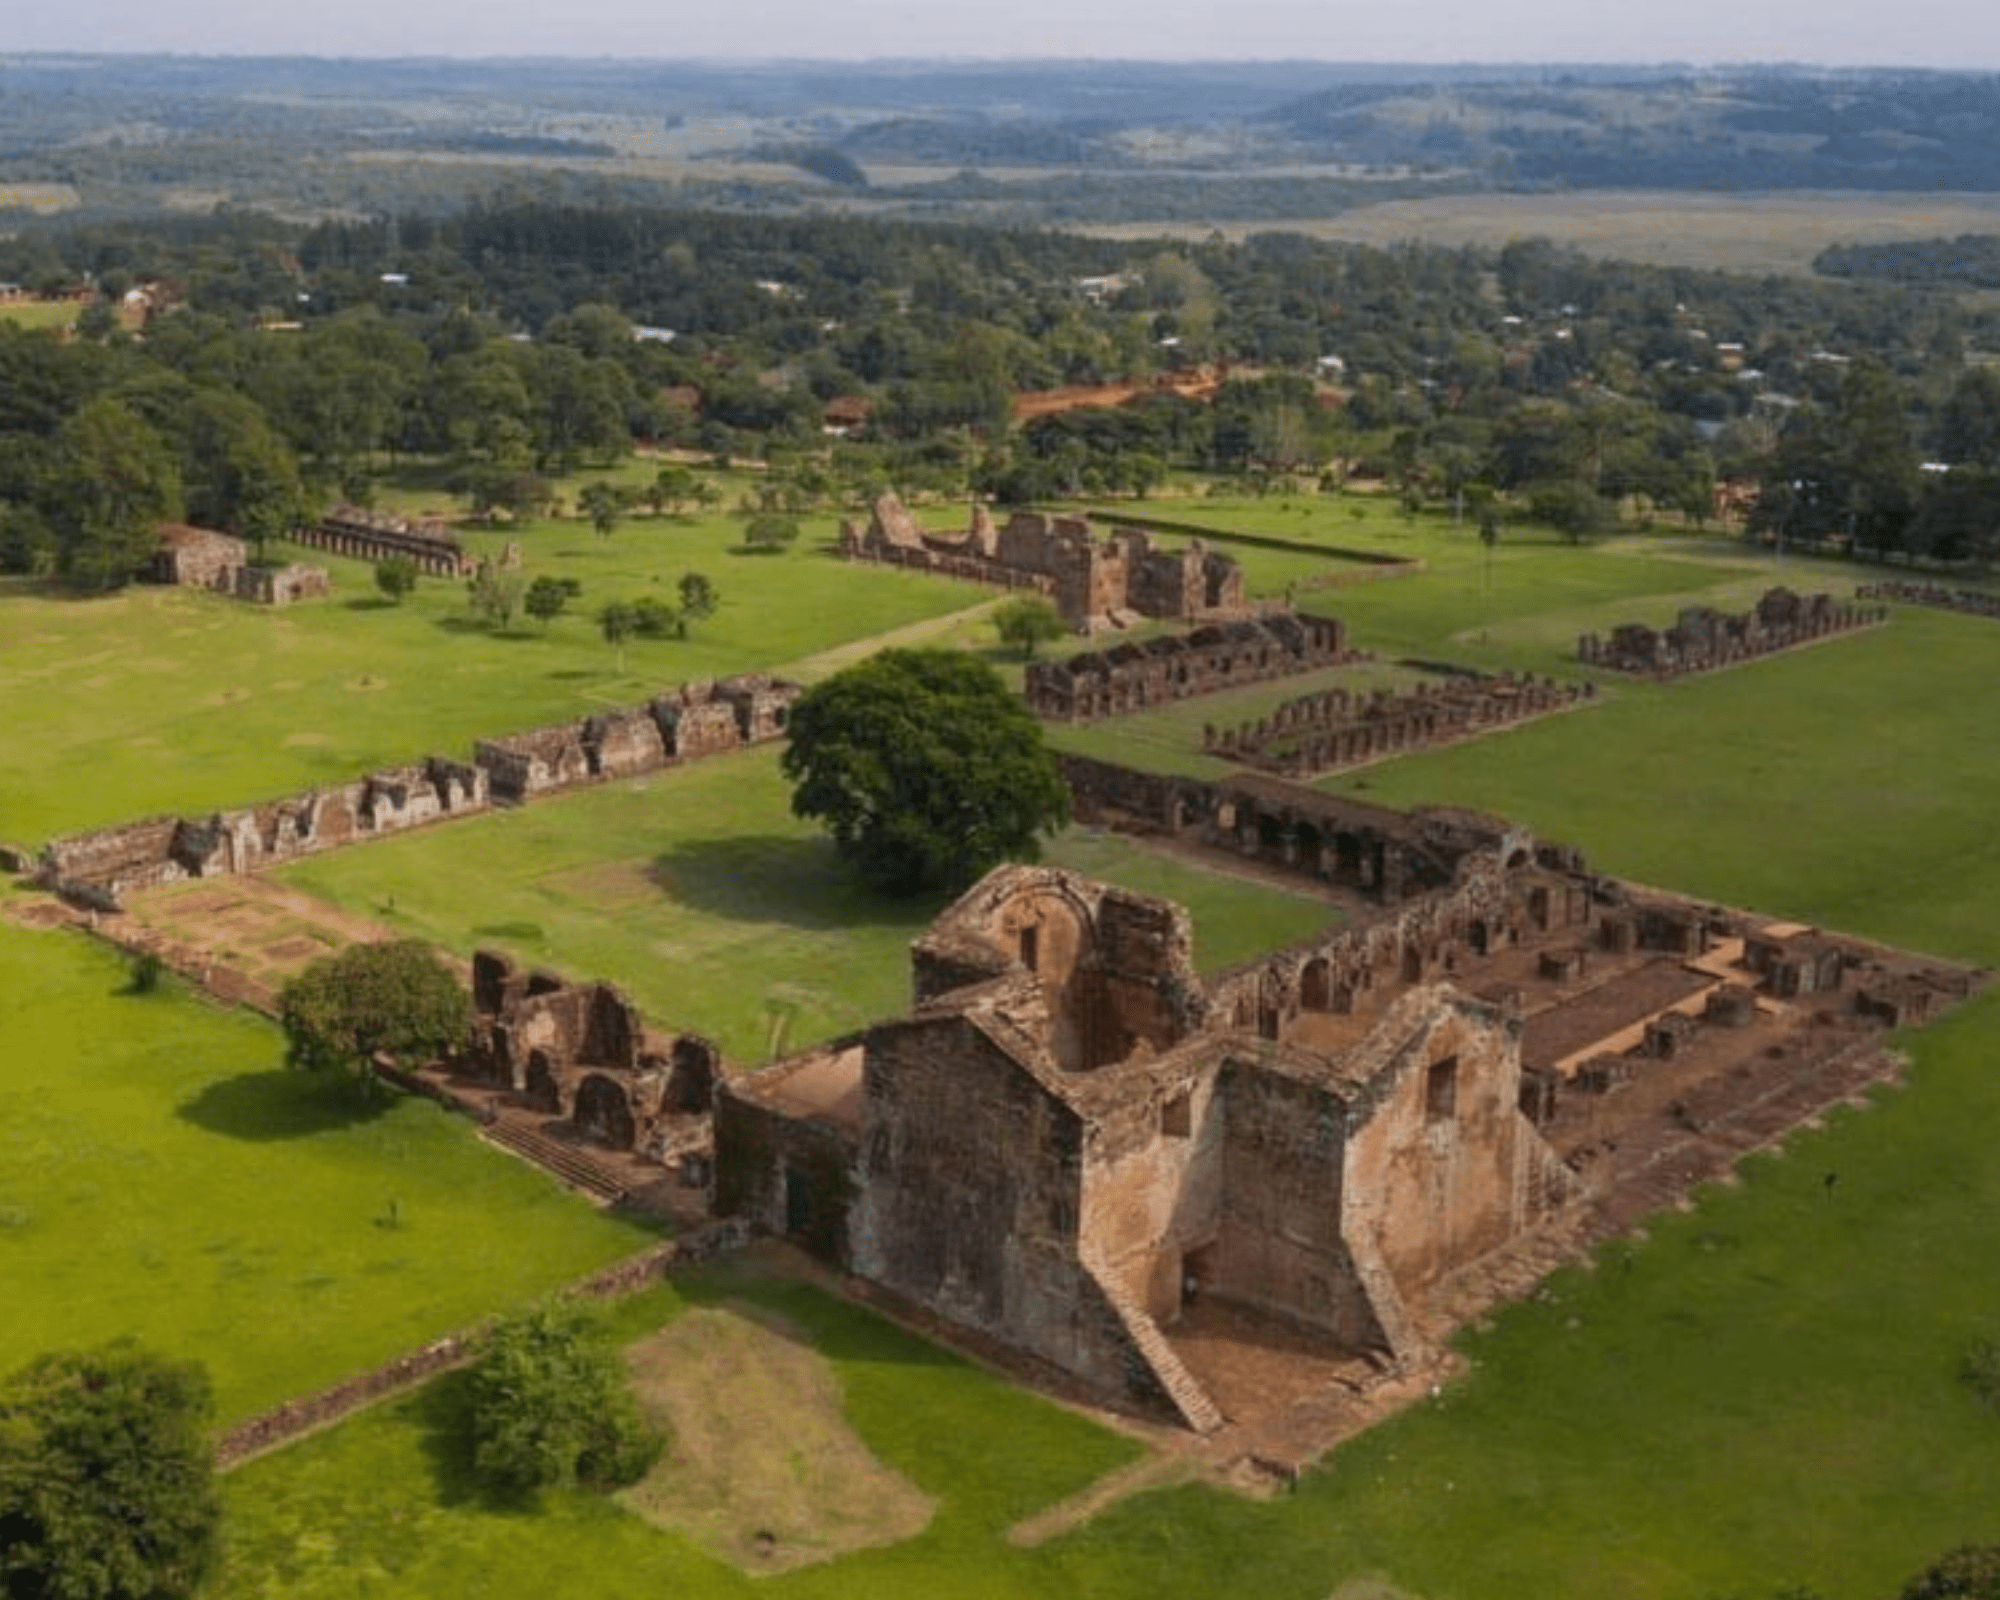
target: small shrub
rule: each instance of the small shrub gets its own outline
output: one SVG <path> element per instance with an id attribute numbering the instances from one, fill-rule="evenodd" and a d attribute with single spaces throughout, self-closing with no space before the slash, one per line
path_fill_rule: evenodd
<path id="1" fill-rule="evenodd" d="M 1973 1340 L 1962 1357 L 1959 1370 L 1959 1378 L 1974 1394 L 1981 1404 L 1990 1410 L 2000 1411 L 2000 1336 L 1982 1334 Z"/>
<path id="2" fill-rule="evenodd" d="M 158 990 L 166 973 L 166 966 L 161 956 L 157 952 L 146 950 L 136 955 L 131 964 L 129 982 L 129 992 L 136 995 L 150 995 Z"/>
<path id="3" fill-rule="evenodd" d="M 608 1490 L 638 1481 L 656 1462 L 666 1441 L 643 1417 L 616 1350 L 610 1344 L 598 1319 L 582 1306 L 556 1302 L 507 1319 L 494 1329 L 471 1373 L 473 1458 L 477 1475 L 502 1492 L 523 1494 L 547 1487 L 583 1487 Z"/>

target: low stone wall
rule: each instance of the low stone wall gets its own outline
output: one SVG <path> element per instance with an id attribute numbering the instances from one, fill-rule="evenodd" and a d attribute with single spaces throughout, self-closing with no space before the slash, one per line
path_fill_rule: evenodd
<path id="1" fill-rule="evenodd" d="M 1856 599 L 1866 601 L 1888 601 L 1950 610 L 2000 621 L 2000 594 L 1961 588 L 1947 588 L 1941 585 L 1903 581 L 1887 581 L 1856 587 Z"/>
<path id="2" fill-rule="evenodd" d="M 219 1470 L 227 1471 L 248 1459 L 336 1421 L 383 1398 L 408 1389 L 474 1358 L 491 1322 L 447 1335 L 313 1394 L 288 1401 L 226 1429 L 216 1438 L 215 1459 Z M 668 1276 L 676 1265 L 693 1264 L 741 1247 L 750 1237 L 747 1225 L 723 1222 L 624 1258 L 560 1290 L 563 1299 L 615 1299 L 634 1293 Z"/>
<path id="3" fill-rule="evenodd" d="M 1384 689 L 1365 694 L 1336 688 L 1283 703 L 1268 716 L 1230 728 L 1204 727 L 1204 752 L 1287 777 L 1304 777 L 1360 765 L 1392 755 L 1450 743 L 1596 701 L 1596 686 L 1506 674 L 1455 679 L 1405 692 Z"/>
<path id="4" fill-rule="evenodd" d="M 384 769 L 343 784 L 202 818 L 154 817 L 60 838 L 43 847 L 35 874 L 40 885 L 97 910 L 115 910 L 127 893 L 168 883 L 244 873 L 320 851 L 564 789 L 663 768 L 687 760 L 765 742 L 781 735 L 799 686 L 762 673 L 684 685 L 640 707 L 594 714 L 573 722 L 478 743 L 471 764 L 435 756 L 413 766 Z"/>

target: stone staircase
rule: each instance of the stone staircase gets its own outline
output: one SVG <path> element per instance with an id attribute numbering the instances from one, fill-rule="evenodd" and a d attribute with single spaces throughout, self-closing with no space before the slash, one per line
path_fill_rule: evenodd
<path id="1" fill-rule="evenodd" d="M 524 1119 L 503 1112 L 499 1118 L 481 1127 L 482 1137 L 546 1170 L 566 1184 L 606 1204 L 615 1204 L 625 1197 L 628 1187 L 623 1177 L 579 1147 L 544 1135 Z"/>
<path id="2" fill-rule="evenodd" d="M 1137 1304 L 1116 1278 L 1092 1252 L 1083 1251 L 1080 1260 L 1119 1319 L 1138 1354 L 1187 1426 L 1200 1435 L 1212 1434 L 1222 1428 L 1227 1420 L 1172 1347 L 1152 1317 Z"/>

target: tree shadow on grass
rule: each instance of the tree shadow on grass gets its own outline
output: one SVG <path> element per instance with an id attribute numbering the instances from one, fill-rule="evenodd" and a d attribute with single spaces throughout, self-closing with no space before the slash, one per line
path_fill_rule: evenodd
<path id="1" fill-rule="evenodd" d="M 471 1374 L 462 1368 L 442 1374 L 399 1403 L 417 1429 L 420 1450 L 432 1479 L 437 1503 L 445 1507 L 473 1506 L 488 1512 L 533 1514 L 537 1508 L 535 1495 L 498 1490 L 479 1476 L 474 1467 Z"/>
<path id="2" fill-rule="evenodd" d="M 175 1108 L 176 1117 L 206 1131 L 249 1142 L 270 1142 L 310 1137 L 349 1128 L 374 1120 L 390 1107 L 397 1096 L 385 1086 L 365 1096 L 356 1081 L 343 1074 L 324 1075 L 285 1069 L 232 1076 L 207 1085 Z"/>
<path id="3" fill-rule="evenodd" d="M 396 609 L 398 603 L 384 596 L 376 595 L 349 598 L 342 603 L 345 609 L 355 612 L 369 612 Z"/>
<path id="4" fill-rule="evenodd" d="M 742 835 L 723 838 L 686 841 L 654 859 L 647 870 L 649 879 L 670 899 L 730 920 L 754 923 L 779 923 L 800 929 L 829 930 L 857 926 L 908 926 L 913 936 L 933 919 L 946 900 L 936 893 L 898 899 L 868 890 L 840 860 L 830 840 L 767 835 Z"/>

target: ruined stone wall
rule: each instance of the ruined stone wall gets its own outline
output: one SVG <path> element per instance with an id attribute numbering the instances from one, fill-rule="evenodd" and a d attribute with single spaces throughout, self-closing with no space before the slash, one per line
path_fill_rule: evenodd
<path id="1" fill-rule="evenodd" d="M 1243 578 L 1235 563 L 1205 550 L 1198 540 L 1188 551 L 1153 551 L 1150 533 L 1122 528 L 1103 541 L 1095 540 L 1088 519 L 1019 510 L 997 530 L 983 507 L 975 506 L 967 532 L 952 537 L 923 531 L 893 494 L 878 498 L 866 528 L 848 521 L 841 526 L 840 547 L 847 559 L 875 561 L 972 581 L 1033 590 L 1051 598 L 1066 621 L 1084 631 L 1107 625 L 1124 613 L 1183 619 L 1243 605 Z"/>
<path id="2" fill-rule="evenodd" d="M 1577 652 L 1580 663 L 1591 667 L 1668 679 L 1687 673 L 1718 669 L 1887 620 L 1887 607 L 1842 604 L 1823 592 L 1805 598 L 1779 586 L 1766 592 L 1749 612 L 1728 616 L 1700 606 L 1684 608 L 1674 626 L 1659 631 L 1634 622 L 1618 626 L 1607 640 L 1593 633 L 1580 636 Z"/>
<path id="3" fill-rule="evenodd" d="M 373 562 L 399 556 L 411 558 L 420 570 L 435 576 L 469 577 L 475 564 L 460 546 L 456 533 L 437 518 L 418 521 L 354 506 L 341 506 L 328 513 L 317 525 L 300 526 L 287 535 L 295 542 L 358 560 Z"/>
<path id="4" fill-rule="evenodd" d="M 149 568 L 154 580 L 165 584 L 212 589 L 225 593 L 233 592 L 238 576 L 248 563 L 248 548 L 244 541 L 222 532 L 174 523 L 158 530 L 159 546 Z"/>
<path id="5" fill-rule="evenodd" d="M 332 593 L 331 579 L 324 568 L 294 562 L 282 568 L 242 567 L 234 571 L 232 591 L 236 598 L 255 604 L 282 606 L 309 599 L 326 598 Z"/>
<path id="6" fill-rule="evenodd" d="M 1379 1347 L 1384 1338 L 1342 1239 L 1347 1111 L 1329 1085 L 1242 1061 L 1231 1061 L 1220 1077 L 1220 1096 L 1226 1111 L 1222 1156 L 1223 1198 L 1212 1243 L 1188 1265 L 1198 1290 L 1325 1330 L 1346 1349 Z"/>
<path id="7" fill-rule="evenodd" d="M 1504 1244 L 1531 1223 L 1531 1163 L 1523 1157 L 1540 1141 L 1520 1111 L 1519 1020 L 1443 987 L 1433 986 L 1404 995 L 1345 1069 L 1368 1084 L 1365 1118 L 1357 1117 L 1349 1139 L 1346 1180 L 1348 1231 L 1362 1233 L 1392 1275 L 1404 1299 L 1413 1300 L 1445 1275 Z"/>
<path id="8" fill-rule="evenodd" d="M 481 950 L 473 963 L 474 1023 L 470 1042 L 456 1067 L 465 1074 L 507 1090 L 547 1116 L 568 1120 L 577 1135 L 611 1148 L 665 1159 L 669 1146 L 682 1157 L 696 1144 L 705 1152 L 709 1143 L 708 1120 L 723 1067 L 720 1051 L 707 1039 L 692 1033 L 663 1034 L 648 1028 L 640 1011 L 613 985 L 521 971 L 498 952 Z"/>
<path id="9" fill-rule="evenodd" d="M 1024 691 L 1032 711 L 1050 720 L 1087 721 L 1339 665 L 1358 658 L 1346 649 L 1344 627 L 1334 619 L 1277 611 L 1256 618 L 1200 626 L 1186 634 L 1082 653 L 1059 662 L 1031 662 L 1026 669 Z"/>
<path id="10" fill-rule="evenodd" d="M 1217 1096 L 1214 1059 L 1207 1056 L 1133 1077 L 1132 1092 L 1104 1110 L 1095 1122 L 1087 1149 L 1079 1231 L 1131 1298 L 1159 1323 L 1170 1323 L 1181 1311 L 1186 1256 L 1215 1241 L 1223 1203 L 1223 1153 L 1227 1123 Z"/>
<path id="11" fill-rule="evenodd" d="M 852 1270 L 961 1323 L 991 1332 L 1064 1368 L 1121 1389 L 1124 1348 L 1096 1348 L 1092 1335 L 1071 1325 L 1087 1276 L 1076 1255 L 1076 1237 L 1082 1197 L 1083 1128 L 1079 1118 L 961 1016 L 887 1022 L 870 1031 L 864 1064 L 866 1121 L 849 1224 Z"/>
<path id="12" fill-rule="evenodd" d="M 1259 769 L 1297 778 L 1333 771 L 1394 755 L 1450 743 L 1596 701 L 1595 684 L 1571 684 L 1508 673 L 1493 677 L 1458 678 L 1404 692 L 1386 689 L 1363 693 L 1337 688 L 1283 703 L 1265 718 L 1222 729 L 1204 726 L 1204 752 Z"/>
<path id="13" fill-rule="evenodd" d="M 177 881 L 247 872 L 312 852 L 605 779 L 626 776 L 778 737 L 800 689 L 789 681 L 759 675 L 683 686 L 642 707 L 603 712 L 574 722 L 478 742 L 470 764 L 439 757 L 249 808 L 215 812 L 204 818 L 154 818 L 54 840 L 44 848 L 36 876 L 45 886 L 94 904 L 115 907 L 122 894 Z"/>
<path id="14" fill-rule="evenodd" d="M 1857 601 L 1889 601 L 1950 610 L 2000 621 L 2000 593 L 1909 581 L 1885 581 L 1858 586 L 1855 592 Z"/>

